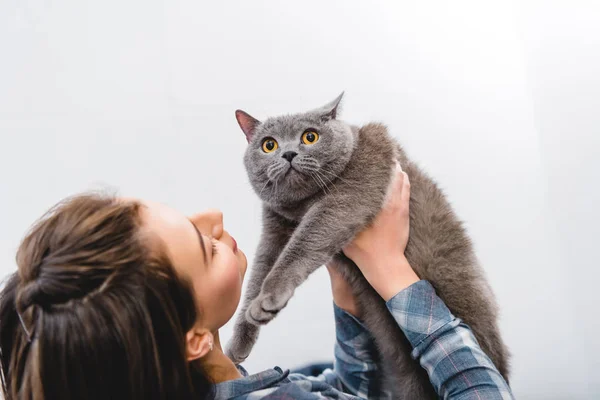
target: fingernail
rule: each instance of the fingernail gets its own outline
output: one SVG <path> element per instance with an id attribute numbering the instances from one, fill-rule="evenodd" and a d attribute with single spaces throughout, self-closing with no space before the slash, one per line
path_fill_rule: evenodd
<path id="1" fill-rule="evenodd" d="M 402 168 L 399 162 L 396 161 L 396 169 L 402 171 Z"/>

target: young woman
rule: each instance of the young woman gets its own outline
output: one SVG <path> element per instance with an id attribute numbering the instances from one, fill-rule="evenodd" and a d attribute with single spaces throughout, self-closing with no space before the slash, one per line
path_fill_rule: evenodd
<path id="1" fill-rule="evenodd" d="M 3 393 L 5 399 L 160 399 L 245 398 L 342 399 L 367 398 L 375 368 L 369 354 L 370 339 L 363 326 L 351 292 L 335 271 L 335 266 L 329 266 L 335 309 L 337 336 L 335 368 L 314 379 L 275 368 L 251 376 L 224 356 L 218 331 L 233 316 L 239 303 L 248 260 L 224 227 L 221 212 L 209 210 L 189 218 L 163 205 L 152 202 L 90 194 L 69 198 L 52 209 L 34 225 L 17 250 L 18 271 L 8 278 L 0 297 L 0 341 Z M 387 302 L 390 311 L 414 347 L 413 355 L 428 372 L 434 387 L 442 398 L 479 399 L 512 398 L 510 390 L 490 360 L 483 354 L 469 328 L 453 317 L 428 283 L 418 279 L 403 255 L 409 232 L 408 209 L 409 185 L 407 176 L 399 170 L 390 200 L 371 228 L 360 234 L 344 251 L 357 264 L 369 282 Z"/>

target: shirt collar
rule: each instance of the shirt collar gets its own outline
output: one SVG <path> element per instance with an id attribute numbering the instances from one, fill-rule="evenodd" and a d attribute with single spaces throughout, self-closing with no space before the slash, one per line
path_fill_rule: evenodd
<path id="1" fill-rule="evenodd" d="M 216 394 L 215 399 L 226 399 L 250 393 L 259 390 L 271 387 L 283 381 L 286 381 L 289 374 L 289 370 L 284 371 L 278 367 L 255 374 L 251 375 L 241 366 L 237 368 L 244 377 L 216 384 Z"/>

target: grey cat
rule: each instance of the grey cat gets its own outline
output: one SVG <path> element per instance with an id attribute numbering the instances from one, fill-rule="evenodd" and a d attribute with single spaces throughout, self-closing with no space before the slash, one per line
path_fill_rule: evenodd
<path id="1" fill-rule="evenodd" d="M 383 300 L 366 281 L 355 264 L 342 253 L 341 249 L 372 221 L 382 207 L 398 160 L 411 181 L 410 217 L 411 228 L 406 257 L 419 277 L 430 281 L 451 311 L 470 326 L 482 348 L 507 380 L 509 353 L 500 336 L 497 321 L 497 308 L 492 291 L 477 260 L 471 243 L 463 227 L 442 192 L 430 178 L 409 160 L 401 147 L 381 124 L 370 124 L 360 127 L 351 126 L 337 119 L 338 107 L 343 94 L 322 108 L 305 113 L 270 118 L 262 123 L 241 110 L 236 111 L 236 117 L 248 141 L 244 161 L 251 184 L 263 203 L 263 230 L 241 312 L 236 321 L 233 337 L 227 349 L 228 356 L 237 364 L 246 359 L 258 337 L 260 325 L 268 323 L 284 308 L 298 286 L 316 269 L 331 261 L 339 269 L 354 291 L 365 324 L 373 336 L 379 355 L 379 369 L 382 373 L 379 396 L 390 389 L 394 399 L 433 399 L 437 397 L 425 371 L 410 357 L 411 347 L 387 309 Z"/>

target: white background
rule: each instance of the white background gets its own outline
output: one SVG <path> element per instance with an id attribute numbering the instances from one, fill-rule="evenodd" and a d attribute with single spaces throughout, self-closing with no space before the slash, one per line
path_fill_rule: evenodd
<path id="1" fill-rule="evenodd" d="M 353 123 L 384 121 L 409 152 L 440 183 L 466 224 L 501 305 L 503 334 L 513 353 L 512 384 L 518 399 L 579 399 L 600 397 L 597 248 L 600 235 L 599 189 L 600 103 L 600 6 L 594 1 L 370 1 L 311 1 L 295 2 L 259 1 L 125 0 L 83 1 L 3 0 L 0 9 L 0 275 L 14 271 L 14 253 L 27 227 L 47 208 L 65 196 L 86 189 L 114 187 L 124 194 L 162 201 L 189 214 L 211 206 L 223 209 L 227 227 L 252 259 L 260 232 L 258 199 L 250 189 L 241 159 L 246 143 L 232 112 L 241 107 L 258 118 L 314 108 L 347 91 L 342 117 Z M 274 366 L 293 367 L 311 361 L 331 359 L 334 334 L 327 274 L 321 270 L 302 286 L 286 310 L 265 329 L 246 367 L 251 371 Z M 222 332 L 224 340 L 232 333 L 228 325 Z"/>

